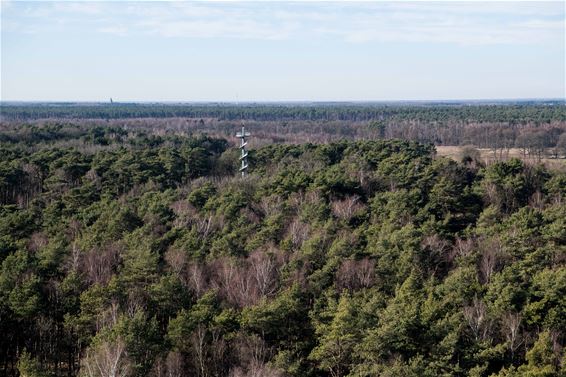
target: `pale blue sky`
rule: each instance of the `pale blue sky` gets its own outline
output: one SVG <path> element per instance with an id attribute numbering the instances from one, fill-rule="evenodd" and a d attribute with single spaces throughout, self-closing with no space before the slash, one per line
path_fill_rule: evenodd
<path id="1" fill-rule="evenodd" d="M 300 2 L 133 2 L 117 1 L 95 2 L 26 2 L 1 0 L 1 100 L 72 101 L 107 101 L 111 97 L 118 101 L 326 101 L 557 98 L 565 98 L 565 2 Z"/>

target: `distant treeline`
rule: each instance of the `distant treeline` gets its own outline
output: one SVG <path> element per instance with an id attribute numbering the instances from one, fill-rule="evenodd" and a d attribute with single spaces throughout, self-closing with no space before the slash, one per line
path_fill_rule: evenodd
<path id="1" fill-rule="evenodd" d="M 291 143 L 313 143 L 317 144 L 345 140 L 405 139 L 438 145 L 459 146 L 473 146 L 477 148 L 490 148 L 493 152 L 493 157 L 499 160 L 507 159 L 512 148 L 519 148 L 524 158 L 539 160 L 544 157 L 559 158 L 566 156 L 566 122 L 555 122 L 539 125 L 532 123 L 511 125 L 507 123 L 479 123 L 453 122 L 447 125 L 429 122 L 410 121 L 398 122 L 374 121 L 357 122 L 339 121 L 245 121 L 246 126 L 252 133 L 251 145 L 252 149 L 270 144 Z M 234 121 L 208 120 L 179 118 L 146 118 L 142 119 L 90 120 L 48 120 L 0 122 L 0 143 L 27 145 L 36 150 L 40 145 L 46 146 L 75 147 L 84 151 L 115 147 L 115 143 L 139 134 L 145 135 L 149 143 L 155 135 L 205 135 L 232 139 L 240 123 Z"/>
<path id="2" fill-rule="evenodd" d="M 467 103 L 430 103 L 426 104 L 380 103 L 212 104 L 89 104 L 57 103 L 31 104 L 1 103 L 0 142 L 32 144 L 57 144 L 63 147 L 69 142 L 75 147 L 99 144 L 100 134 L 107 128 L 118 137 L 140 131 L 150 135 L 193 135 L 202 134 L 231 140 L 242 122 L 253 132 L 251 147 L 255 148 L 274 143 L 325 143 L 344 140 L 402 139 L 447 146 L 469 146 L 492 149 L 495 159 L 507 159 L 512 148 L 519 148 L 524 158 L 541 159 L 545 157 L 558 158 L 566 156 L 566 104 L 562 101 L 531 102 Z"/>
<path id="3" fill-rule="evenodd" d="M 60 103 L 26 104 L 4 103 L 0 105 L 1 113 L 0 120 L 29 120 L 50 118 L 62 119 L 111 119 L 134 118 L 172 118 L 176 117 L 195 118 L 213 118 L 221 120 L 251 120 L 262 121 L 285 120 L 367 121 L 372 120 L 415 121 L 440 122 L 465 121 L 470 122 L 507 122 L 511 124 L 562 122 L 566 121 L 566 107 L 563 101 L 550 101 L 540 102 L 526 102 L 481 104 L 475 103 L 428 103 L 416 104 L 394 103 L 355 103 L 239 104 L 148 104 L 131 103 L 109 104 Z"/>

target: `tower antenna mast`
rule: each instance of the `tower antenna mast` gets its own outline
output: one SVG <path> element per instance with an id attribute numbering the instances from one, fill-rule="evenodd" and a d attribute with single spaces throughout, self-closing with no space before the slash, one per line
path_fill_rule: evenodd
<path id="1" fill-rule="evenodd" d="M 240 158 L 241 164 L 240 170 L 242 178 L 243 177 L 245 177 L 247 173 L 248 165 L 248 151 L 246 150 L 247 142 L 246 137 L 248 137 L 252 135 L 250 133 L 245 131 L 245 126 L 242 124 L 241 132 L 236 133 L 236 137 L 240 138 L 241 142 L 240 143 L 241 154 Z"/>

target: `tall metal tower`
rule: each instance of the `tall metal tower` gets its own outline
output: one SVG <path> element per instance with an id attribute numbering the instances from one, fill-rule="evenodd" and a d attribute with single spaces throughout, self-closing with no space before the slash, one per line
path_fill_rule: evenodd
<path id="1" fill-rule="evenodd" d="M 245 128 L 243 124 L 242 127 L 241 132 L 236 133 L 236 137 L 240 138 L 241 142 L 240 144 L 241 154 L 240 158 L 241 162 L 241 166 L 240 171 L 243 178 L 247 173 L 248 165 L 248 152 L 246 149 L 247 144 L 246 137 L 248 137 L 251 135 L 250 133 L 245 131 Z"/>

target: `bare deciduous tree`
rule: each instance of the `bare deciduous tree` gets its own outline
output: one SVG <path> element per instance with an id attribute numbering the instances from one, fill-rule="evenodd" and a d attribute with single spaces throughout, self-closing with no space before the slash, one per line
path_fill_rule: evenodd
<path id="1" fill-rule="evenodd" d="M 502 319 L 502 330 L 504 333 L 511 355 L 512 360 L 514 359 L 515 353 L 520 346 L 523 342 L 520 333 L 520 329 L 522 318 L 520 313 L 510 312 L 504 315 Z"/>
<path id="2" fill-rule="evenodd" d="M 119 309 L 119 305 L 117 301 L 113 300 L 108 307 L 99 314 L 97 318 L 96 324 L 97 332 L 104 328 L 111 328 L 117 323 L 120 312 Z"/>
<path id="3" fill-rule="evenodd" d="M 254 304 L 258 302 L 260 298 L 255 279 L 252 275 L 248 273 L 247 268 L 240 266 L 236 269 L 235 279 L 231 288 L 236 299 L 235 303 L 241 307 L 249 306 Z"/>
<path id="4" fill-rule="evenodd" d="M 233 260 L 226 258 L 221 258 L 209 265 L 211 280 L 210 284 L 218 289 L 222 297 L 226 299 L 232 304 L 241 307 L 252 305 L 256 303 L 263 297 L 271 295 L 275 293 L 277 288 L 277 279 L 279 266 L 283 263 L 283 256 L 274 249 L 269 255 L 265 250 L 257 250 L 244 260 L 240 260 L 238 264 Z"/>
<path id="5" fill-rule="evenodd" d="M 80 268 L 81 264 L 81 251 L 77 245 L 78 244 L 74 241 L 71 246 L 71 251 L 68 261 L 67 259 L 66 267 L 71 271 L 76 271 Z"/>
<path id="6" fill-rule="evenodd" d="M 259 224 L 261 220 L 260 216 L 250 208 L 249 207 L 245 207 L 241 209 L 240 210 L 240 214 L 244 216 L 249 223 L 254 224 Z"/>
<path id="7" fill-rule="evenodd" d="M 207 282 L 205 274 L 205 266 L 195 263 L 193 263 L 188 266 L 183 276 L 183 280 L 185 283 L 197 297 L 200 297 L 205 291 L 207 287 Z"/>
<path id="8" fill-rule="evenodd" d="M 95 346 L 88 349 L 85 356 L 81 362 L 81 373 L 88 377 L 125 377 L 129 375 L 130 369 L 130 363 L 127 356 L 125 343 L 120 337 L 113 341 L 105 341 Z"/>
<path id="9" fill-rule="evenodd" d="M 119 263 L 120 259 L 120 247 L 116 244 L 108 244 L 101 248 L 93 248 L 84 254 L 82 260 L 82 269 L 86 276 L 88 282 L 95 284 L 97 283 L 102 284 L 106 283 L 111 277 Z"/>
<path id="10" fill-rule="evenodd" d="M 229 302 L 233 304 L 236 302 L 236 295 L 232 287 L 237 273 L 237 269 L 233 262 L 228 258 L 225 257 L 216 259 L 210 266 L 212 278 L 211 285 L 218 290 L 221 296 Z"/>
<path id="11" fill-rule="evenodd" d="M 308 238 L 310 233 L 310 229 L 309 225 L 304 223 L 297 219 L 296 219 L 290 224 L 288 232 L 292 243 L 295 249 L 299 249 Z"/>
<path id="12" fill-rule="evenodd" d="M 239 336 L 236 340 L 235 345 L 236 357 L 238 361 L 238 366 L 230 370 L 229 377 L 279 377 L 283 374 L 275 369 L 270 367 L 266 362 L 271 353 L 263 340 L 257 336 Z"/>
<path id="13" fill-rule="evenodd" d="M 263 213 L 264 217 L 269 217 L 280 212 L 282 201 L 281 196 L 277 195 L 267 197 L 263 197 L 257 205 L 258 209 Z"/>
<path id="14" fill-rule="evenodd" d="M 475 340 L 477 341 L 481 340 L 485 340 L 489 337 L 490 325 L 489 321 L 487 317 L 487 308 L 484 302 L 476 296 L 473 300 L 471 304 L 463 308 L 463 313 L 468 325 L 471 330 Z"/>
<path id="15" fill-rule="evenodd" d="M 375 261 L 367 258 L 359 260 L 347 260 L 342 263 L 336 274 L 336 282 L 338 290 L 345 289 L 352 290 L 369 287 L 374 284 L 375 276 Z"/>
<path id="16" fill-rule="evenodd" d="M 157 359 L 153 367 L 152 373 L 152 377 L 184 377 L 184 369 L 183 356 L 178 352 L 172 351 L 167 354 L 166 358 L 161 358 Z"/>
<path id="17" fill-rule="evenodd" d="M 480 265 L 480 274 L 481 278 L 485 284 L 489 284 L 491 277 L 494 272 L 497 261 L 497 255 L 496 250 L 489 248 L 483 251 L 481 256 Z"/>
<path id="18" fill-rule="evenodd" d="M 31 235 L 29 242 L 28 240 L 28 249 L 32 252 L 36 253 L 47 245 L 49 241 L 48 237 L 43 233 L 39 232 L 36 232 Z"/>
<path id="19" fill-rule="evenodd" d="M 187 256 L 185 252 L 179 249 L 170 248 L 165 254 L 164 258 L 171 272 L 178 276 L 180 276 L 187 262 Z"/>
<path id="20" fill-rule="evenodd" d="M 427 252 L 426 256 L 428 261 L 429 269 L 429 274 L 435 275 L 438 270 L 444 271 L 452 261 L 453 255 L 450 251 L 451 243 L 447 240 L 442 238 L 437 234 L 436 233 L 424 237 L 421 243 L 421 247 Z"/>
<path id="21" fill-rule="evenodd" d="M 199 324 L 193 332 L 191 336 L 191 348 L 194 360 L 194 364 L 196 367 L 199 376 L 204 377 L 208 376 L 208 368 L 206 364 L 207 358 L 207 345 L 206 341 L 207 329 L 205 325 Z"/>
<path id="22" fill-rule="evenodd" d="M 227 343 L 224 337 L 224 332 L 216 327 L 211 330 L 211 357 L 212 363 L 216 366 L 213 368 L 217 371 L 222 370 L 226 364 L 226 360 L 225 360 L 227 349 Z M 216 373 L 217 376 L 221 373 Z"/>
<path id="23" fill-rule="evenodd" d="M 250 274 L 254 277 L 258 292 L 262 296 L 267 296 L 273 294 L 276 290 L 277 267 L 275 257 L 267 255 L 266 253 L 258 250 L 252 253 L 248 258 Z"/>
<path id="24" fill-rule="evenodd" d="M 355 195 L 345 198 L 345 199 L 332 202 L 331 206 L 333 214 L 338 218 L 346 221 L 350 220 L 355 213 L 359 210 L 363 208 L 363 204 L 359 203 L 360 196 Z"/>
<path id="25" fill-rule="evenodd" d="M 480 278 L 485 284 L 489 284 L 492 276 L 496 271 L 500 264 L 503 255 L 503 251 L 501 242 L 497 239 L 491 238 L 480 242 L 479 246 L 481 250 L 481 255 L 479 263 L 479 270 Z"/>
<path id="26" fill-rule="evenodd" d="M 501 199 L 497 185 L 492 182 L 486 182 L 484 185 L 484 193 L 486 202 L 495 206 L 498 207 L 501 205 Z"/>
<path id="27" fill-rule="evenodd" d="M 474 250 L 476 245 L 473 239 L 465 239 L 457 238 L 455 243 L 454 246 L 453 251 L 456 255 L 461 257 L 465 257 L 471 254 Z"/>
<path id="28" fill-rule="evenodd" d="M 183 367 L 183 358 L 179 352 L 169 352 L 167 356 L 165 361 L 166 369 L 166 377 L 182 377 L 184 368 Z"/>
<path id="29" fill-rule="evenodd" d="M 214 219 L 212 215 L 211 215 L 203 217 L 199 217 L 196 221 L 196 228 L 198 233 L 202 239 L 206 239 L 209 234 L 215 229 L 214 223 Z"/>
<path id="30" fill-rule="evenodd" d="M 170 207 L 173 211 L 175 215 L 175 219 L 173 222 L 173 226 L 182 228 L 185 227 L 189 227 L 192 222 L 198 217 L 198 210 L 186 200 L 180 200 L 173 203 Z"/>
<path id="31" fill-rule="evenodd" d="M 544 197 L 544 196 L 538 189 L 529 199 L 529 206 L 540 210 L 544 209 L 545 202 Z"/>

